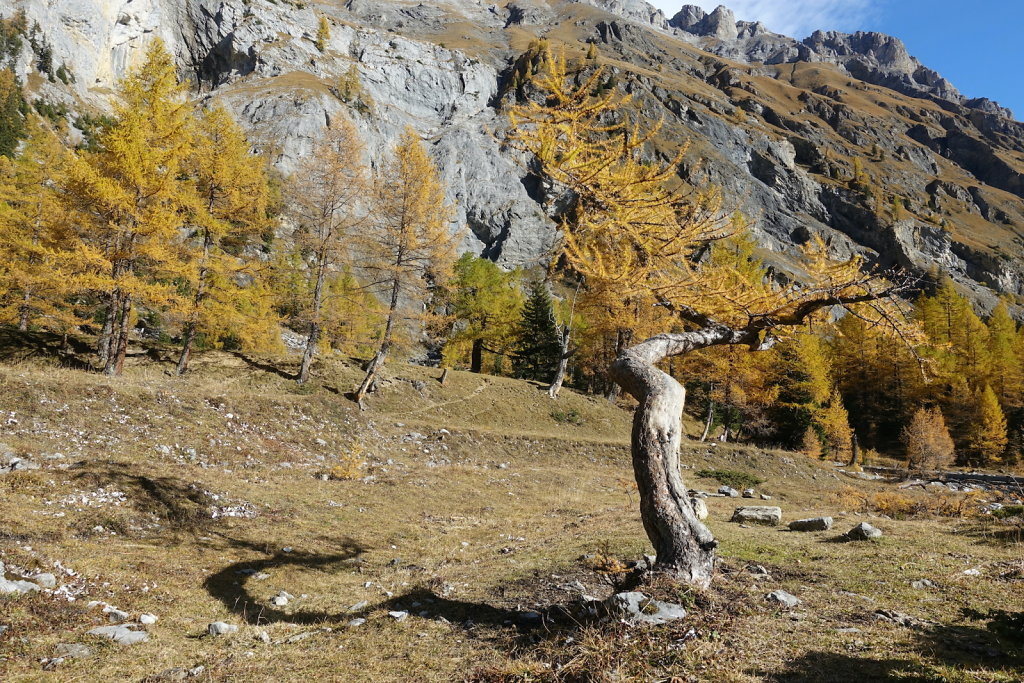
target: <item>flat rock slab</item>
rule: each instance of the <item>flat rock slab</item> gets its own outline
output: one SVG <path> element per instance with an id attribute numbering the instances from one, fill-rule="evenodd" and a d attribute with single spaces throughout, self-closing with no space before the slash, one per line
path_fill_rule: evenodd
<path id="1" fill-rule="evenodd" d="M 18 580 L 5 580 L 0 574 L 0 594 L 24 594 L 30 592 L 39 590 L 40 586 L 33 582 Z"/>
<path id="2" fill-rule="evenodd" d="M 780 524 L 782 519 L 782 511 L 780 507 L 774 506 L 743 506 L 735 509 L 731 521 L 734 522 L 759 524 L 772 526 Z"/>
<path id="3" fill-rule="evenodd" d="M 122 645 L 132 645 L 148 641 L 150 635 L 144 631 L 136 631 L 131 628 L 135 624 L 123 624 L 93 628 L 87 634 L 108 638 Z"/>
<path id="4" fill-rule="evenodd" d="M 641 592 L 623 592 L 612 596 L 604 602 L 605 609 L 609 616 L 619 619 L 629 624 L 662 624 L 685 618 L 688 614 L 682 606 L 653 599 Z"/>
<path id="5" fill-rule="evenodd" d="M 787 608 L 793 608 L 801 604 L 801 600 L 795 596 L 783 590 L 776 590 L 766 595 L 766 600 L 773 602 Z"/>
<path id="6" fill-rule="evenodd" d="M 788 526 L 790 530 L 803 532 L 810 531 L 826 531 L 832 528 L 833 522 L 832 517 L 817 517 L 791 521 Z"/>

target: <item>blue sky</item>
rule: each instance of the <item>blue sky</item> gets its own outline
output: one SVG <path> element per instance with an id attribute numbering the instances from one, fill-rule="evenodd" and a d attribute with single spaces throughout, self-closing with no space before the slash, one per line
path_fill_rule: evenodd
<path id="1" fill-rule="evenodd" d="M 1016 120 L 1024 119 L 1024 6 L 1024 0 L 977 0 L 970 2 L 951 0 L 730 0 L 648 0 L 672 17 L 684 3 L 697 4 L 709 10 L 723 3 L 735 12 L 739 20 L 762 20 L 770 30 L 799 38 L 807 36 L 816 29 L 848 31 L 871 30 L 891 34 L 903 40 L 913 56 L 948 79 L 964 94 L 970 97 L 988 97 L 1013 110 Z"/>

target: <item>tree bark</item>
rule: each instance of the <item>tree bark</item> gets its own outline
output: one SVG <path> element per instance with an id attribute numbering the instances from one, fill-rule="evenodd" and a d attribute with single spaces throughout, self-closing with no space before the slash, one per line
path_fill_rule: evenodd
<path id="1" fill-rule="evenodd" d="M 612 365 L 609 372 L 611 378 L 639 402 L 633 421 L 632 442 L 633 467 L 640 498 L 641 519 L 657 556 L 654 570 L 690 584 L 705 587 L 710 584 L 714 570 L 716 541 L 708 528 L 697 519 L 679 471 L 679 450 L 682 434 L 682 413 L 685 401 L 685 389 L 671 376 L 654 366 L 663 359 L 713 345 L 756 343 L 756 335 L 719 326 L 714 326 L 693 332 L 659 335 L 625 350 Z"/>
<path id="2" fill-rule="evenodd" d="M 385 361 L 391 347 L 395 320 L 398 307 L 400 291 L 400 282 L 396 279 L 393 283 L 389 311 L 384 334 L 380 348 L 367 367 L 367 371 L 363 381 L 357 390 L 355 396 L 355 402 L 361 406 L 365 396 L 371 389 L 378 373 Z"/>
<path id="3" fill-rule="evenodd" d="M 132 294 L 123 292 L 120 296 L 120 303 L 117 320 L 111 336 L 111 352 L 108 357 L 103 373 L 109 376 L 117 376 L 121 375 L 126 356 L 130 330 L 130 318 L 132 303 Z"/>
<path id="4" fill-rule="evenodd" d="M 202 264 L 199 270 L 197 289 L 193 302 L 194 308 L 185 329 L 183 337 L 183 347 L 179 359 L 176 372 L 180 376 L 187 371 L 193 344 L 197 335 L 199 311 L 206 297 L 208 269 L 207 265 L 212 244 L 212 240 L 208 232 L 204 238 Z"/>
<path id="5" fill-rule="evenodd" d="M 308 379 L 311 365 L 321 334 L 320 314 L 322 305 L 322 297 L 326 274 L 326 254 L 321 253 L 318 264 L 318 274 L 313 295 L 310 329 L 297 380 L 298 384 L 304 384 Z"/>
<path id="6" fill-rule="evenodd" d="M 118 296 L 116 292 L 110 293 L 110 299 L 107 304 L 104 316 L 104 322 L 97 343 L 97 353 L 100 366 L 105 368 L 108 360 L 111 354 L 111 342 L 113 334 L 113 330 L 118 308 Z"/>
<path id="7" fill-rule="evenodd" d="M 29 326 L 31 309 L 30 304 L 30 294 L 27 290 L 23 293 L 22 304 L 20 307 L 19 316 L 18 330 L 22 332 L 26 332 Z"/>
<path id="8" fill-rule="evenodd" d="M 714 413 L 714 403 L 709 395 L 708 402 L 708 406 L 704 429 L 700 438 L 700 442 L 706 442 L 710 432 L 713 423 Z M 709 387 L 709 394 L 711 390 Z"/>
<path id="9" fill-rule="evenodd" d="M 859 467 L 859 447 L 858 438 L 856 432 L 853 432 L 851 442 L 851 458 L 848 464 L 848 467 Z"/>
<path id="10" fill-rule="evenodd" d="M 548 390 L 549 397 L 553 399 L 557 399 L 566 374 L 569 357 L 572 355 L 569 350 L 571 331 L 571 327 L 567 324 L 562 327 L 559 364 L 554 378 Z"/>
<path id="11" fill-rule="evenodd" d="M 474 339 L 471 351 L 471 371 L 475 373 L 481 373 L 482 371 L 483 353 L 484 347 L 482 339 Z"/>

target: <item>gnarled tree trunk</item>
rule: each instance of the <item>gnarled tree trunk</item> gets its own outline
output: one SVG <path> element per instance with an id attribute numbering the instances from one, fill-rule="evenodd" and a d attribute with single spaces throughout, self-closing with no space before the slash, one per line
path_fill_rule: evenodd
<path id="1" fill-rule="evenodd" d="M 610 368 L 610 377 L 640 403 L 633 418 L 632 455 L 635 476 L 639 492 L 642 522 L 657 554 L 655 571 L 666 573 L 679 580 L 702 587 L 709 586 L 714 570 L 716 541 L 708 528 L 696 517 L 687 490 L 679 471 L 679 448 L 682 436 L 682 413 L 685 401 L 685 389 L 672 377 L 655 366 L 666 358 L 709 346 L 751 342 L 750 334 L 716 326 L 692 332 L 660 335 L 624 350 Z"/>

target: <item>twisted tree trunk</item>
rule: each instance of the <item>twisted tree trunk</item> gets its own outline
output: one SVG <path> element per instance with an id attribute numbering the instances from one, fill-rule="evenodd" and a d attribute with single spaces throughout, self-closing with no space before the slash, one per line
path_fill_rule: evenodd
<path id="1" fill-rule="evenodd" d="M 719 326 L 714 326 L 693 332 L 659 335 L 624 350 L 610 368 L 610 378 L 640 402 L 634 417 L 632 435 L 632 455 L 634 472 L 639 492 L 641 517 L 657 556 L 655 570 L 687 583 L 703 587 L 710 585 L 714 570 L 716 541 L 708 528 L 697 518 L 679 471 L 679 449 L 682 436 L 682 413 L 685 401 L 685 390 L 679 382 L 655 366 L 661 360 L 707 346 L 756 342 L 756 335 Z"/>

